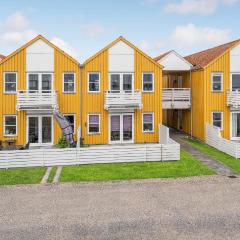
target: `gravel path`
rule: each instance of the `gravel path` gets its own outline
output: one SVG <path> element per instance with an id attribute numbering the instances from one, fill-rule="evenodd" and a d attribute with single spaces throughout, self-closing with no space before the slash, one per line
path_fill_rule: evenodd
<path id="1" fill-rule="evenodd" d="M 152 240 L 167 239 L 240 239 L 240 178 L 232 179 L 223 176 L 213 176 L 209 177 L 197 177 L 174 180 L 155 180 L 97 183 L 31 185 L 27 186 L 0 187 L 0 227 L 1 239 L 21 240 L 26 239 L 52 239 L 105 240 L 128 239 L 148 239 Z"/>

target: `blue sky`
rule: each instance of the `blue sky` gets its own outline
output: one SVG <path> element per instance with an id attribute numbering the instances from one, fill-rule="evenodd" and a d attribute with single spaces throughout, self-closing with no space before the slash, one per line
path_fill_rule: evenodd
<path id="1" fill-rule="evenodd" d="M 167 50 L 174 49 L 184 55 L 236 39 L 240 38 L 240 19 L 239 15 L 240 5 L 240 0 L 128 0 L 114 1 L 108 0 L 96 0 L 82 1 L 70 0 L 66 1 L 60 0 L 42 1 L 16 0 L 0 0 L 1 11 L 0 22 L 0 53 L 7 55 L 32 38 L 37 34 L 41 34 L 82 62 L 119 36 L 123 36 L 148 54 L 153 57 Z"/>

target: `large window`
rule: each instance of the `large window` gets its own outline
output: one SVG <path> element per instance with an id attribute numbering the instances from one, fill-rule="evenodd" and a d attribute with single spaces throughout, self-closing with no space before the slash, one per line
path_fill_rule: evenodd
<path id="1" fill-rule="evenodd" d="M 17 89 L 17 73 L 15 72 L 5 72 L 4 75 L 4 93 L 16 93 Z"/>
<path id="2" fill-rule="evenodd" d="M 98 114 L 89 114 L 88 117 L 88 134 L 96 134 L 100 133 L 100 115 Z"/>
<path id="3" fill-rule="evenodd" d="M 16 136 L 17 134 L 17 116 L 15 115 L 5 115 L 4 118 L 4 135 L 7 136 Z"/>
<path id="4" fill-rule="evenodd" d="M 212 91 L 215 92 L 220 92 L 222 91 L 223 79 L 223 73 L 212 73 Z"/>
<path id="5" fill-rule="evenodd" d="M 150 133 L 154 132 L 154 118 L 153 113 L 143 113 L 142 116 L 142 131 L 145 133 Z"/>
<path id="6" fill-rule="evenodd" d="M 217 127 L 219 127 L 222 131 L 223 129 L 223 112 L 216 111 L 218 112 L 212 112 L 212 124 Z"/>
<path id="7" fill-rule="evenodd" d="M 143 73 L 142 76 L 142 91 L 145 92 L 153 92 L 154 90 L 154 74 L 152 73 Z"/>
<path id="8" fill-rule="evenodd" d="M 124 91 L 125 92 L 131 92 L 133 89 L 133 73 L 110 73 L 110 86 L 109 86 L 111 91 L 116 92 Z"/>
<path id="9" fill-rule="evenodd" d="M 28 90 L 30 90 L 30 92 L 42 91 L 46 93 L 51 91 L 53 86 L 53 73 L 29 73 L 27 74 L 28 78 Z"/>
<path id="10" fill-rule="evenodd" d="M 63 76 L 63 92 L 66 93 L 75 93 L 75 73 L 64 73 Z"/>
<path id="11" fill-rule="evenodd" d="M 64 116 L 70 124 L 70 125 L 72 128 L 74 135 L 75 133 L 75 115 L 73 114 L 64 114 Z"/>
<path id="12" fill-rule="evenodd" d="M 92 92 L 95 93 L 100 92 L 100 73 L 92 73 L 94 72 L 88 74 L 88 92 Z"/>
<path id="13" fill-rule="evenodd" d="M 232 88 L 233 92 L 235 90 L 240 90 L 240 73 L 233 73 L 232 75 L 231 73 Z"/>

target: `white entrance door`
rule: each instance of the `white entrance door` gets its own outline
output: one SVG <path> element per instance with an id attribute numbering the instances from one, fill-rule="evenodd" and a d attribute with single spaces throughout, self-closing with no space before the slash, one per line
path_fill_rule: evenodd
<path id="1" fill-rule="evenodd" d="M 232 112 L 231 115 L 231 140 L 240 140 L 240 112 Z"/>
<path id="2" fill-rule="evenodd" d="M 27 142 L 28 142 L 33 146 L 45 145 L 49 145 L 53 144 L 53 120 L 52 116 L 28 116 L 27 121 Z"/>
<path id="3" fill-rule="evenodd" d="M 110 127 L 109 128 L 109 135 L 110 137 L 109 142 L 113 144 L 122 143 L 133 143 L 134 141 L 134 129 L 133 127 L 134 123 L 133 114 L 125 113 L 127 114 L 111 114 L 109 118 Z"/>

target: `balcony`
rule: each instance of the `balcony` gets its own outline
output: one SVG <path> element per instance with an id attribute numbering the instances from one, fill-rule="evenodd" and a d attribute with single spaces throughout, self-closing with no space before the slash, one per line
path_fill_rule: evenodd
<path id="1" fill-rule="evenodd" d="M 227 92 L 227 106 L 234 108 L 239 108 L 240 106 L 240 90 L 230 90 L 228 91 Z"/>
<path id="2" fill-rule="evenodd" d="M 191 108 L 191 89 L 189 88 L 165 88 L 167 89 L 163 89 L 162 100 L 162 108 L 165 109 L 187 109 Z"/>
<path id="3" fill-rule="evenodd" d="M 21 110 L 53 110 L 57 108 L 58 108 L 57 99 L 57 92 L 55 91 L 39 91 L 19 90 L 17 93 L 17 103 L 16 107 L 18 111 Z"/>
<path id="4" fill-rule="evenodd" d="M 142 107 L 142 96 L 140 91 L 138 90 L 134 91 L 130 91 L 132 92 L 126 91 L 106 91 L 105 94 L 105 103 L 104 107 L 106 110 L 110 110 L 119 109 L 117 110 L 126 109 L 141 109 Z"/>

